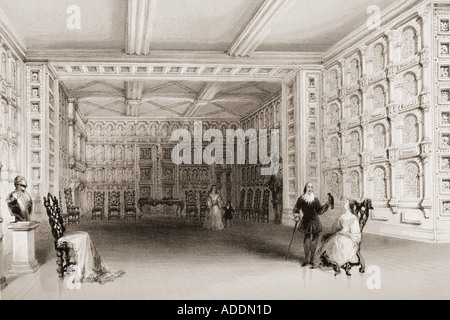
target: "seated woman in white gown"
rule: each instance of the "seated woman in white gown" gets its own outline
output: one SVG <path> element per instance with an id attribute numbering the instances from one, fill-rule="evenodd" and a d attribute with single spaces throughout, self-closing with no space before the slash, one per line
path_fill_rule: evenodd
<path id="1" fill-rule="evenodd" d="M 341 266 L 348 266 L 353 263 L 358 263 L 358 253 L 361 240 L 361 234 L 359 222 L 357 217 L 355 214 L 357 206 L 357 201 L 347 199 L 346 198 L 344 208 L 346 212 L 337 219 L 332 228 L 332 232 L 323 236 L 322 240 L 322 244 L 315 256 L 315 263 L 318 262 L 320 267 L 331 266 L 335 272 L 335 275 L 339 274 Z M 348 267 L 346 269 L 347 275 L 350 275 Z"/>
<path id="2" fill-rule="evenodd" d="M 207 229 L 214 230 L 221 230 L 225 228 L 222 221 L 222 216 L 221 205 L 222 201 L 221 197 L 217 192 L 217 188 L 214 184 L 210 190 L 210 192 L 207 200 L 207 204 L 209 208 L 209 213 L 206 217 L 203 227 Z"/>
<path id="3" fill-rule="evenodd" d="M 87 232 L 79 231 L 66 233 L 63 219 L 61 215 L 58 200 L 49 193 L 47 198 L 44 196 L 44 205 L 46 208 L 55 242 L 55 247 L 57 254 L 58 273 L 61 278 L 67 270 L 72 268 L 75 273 L 74 282 L 97 282 L 101 284 L 112 281 L 126 273 L 121 270 L 114 270 L 107 265 L 101 258 L 95 246 Z M 63 254 L 65 254 L 65 265 L 63 265 Z"/>

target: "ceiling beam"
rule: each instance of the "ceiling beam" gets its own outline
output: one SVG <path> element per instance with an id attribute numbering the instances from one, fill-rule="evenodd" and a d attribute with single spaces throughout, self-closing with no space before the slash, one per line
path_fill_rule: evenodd
<path id="1" fill-rule="evenodd" d="M 148 55 L 150 51 L 150 41 L 156 8 L 156 0 L 127 0 L 128 17 L 127 22 L 127 30 L 126 53 L 130 55 Z"/>
<path id="2" fill-rule="evenodd" d="M 295 2 L 295 0 L 264 0 L 256 10 L 250 20 L 232 42 L 227 50 L 228 55 L 236 57 L 247 57 L 252 54 L 263 40 L 283 17 Z"/>
<path id="3" fill-rule="evenodd" d="M 200 107 L 209 104 L 214 98 L 223 86 L 223 83 L 217 82 L 209 82 L 205 83 L 198 93 L 196 99 L 186 110 L 183 116 L 194 116 Z"/>
<path id="4" fill-rule="evenodd" d="M 129 100 L 141 100 L 144 86 L 144 82 L 142 81 L 126 81 L 125 84 L 125 91 L 126 99 Z"/>
<path id="5" fill-rule="evenodd" d="M 125 92 L 126 104 L 125 108 L 126 108 L 125 112 L 126 116 L 137 117 L 139 116 L 139 108 L 141 104 L 142 95 L 144 86 L 144 81 L 125 81 Z"/>

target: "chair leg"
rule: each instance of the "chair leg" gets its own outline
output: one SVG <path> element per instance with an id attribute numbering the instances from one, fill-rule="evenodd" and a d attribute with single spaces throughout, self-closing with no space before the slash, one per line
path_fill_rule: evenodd
<path id="1" fill-rule="evenodd" d="M 56 258 L 57 268 L 57 272 L 59 277 L 62 278 L 64 276 L 63 259 L 62 255 L 62 251 L 58 250 L 56 250 L 57 260 Z"/>

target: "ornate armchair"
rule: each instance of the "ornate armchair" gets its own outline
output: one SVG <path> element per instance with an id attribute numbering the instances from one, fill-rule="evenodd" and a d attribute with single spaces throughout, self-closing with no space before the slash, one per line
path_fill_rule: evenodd
<path id="1" fill-rule="evenodd" d="M 112 218 L 116 218 L 118 221 L 120 218 L 120 192 L 118 191 L 109 191 L 108 194 L 108 221 Z"/>
<path id="2" fill-rule="evenodd" d="M 70 248 L 66 242 L 58 240 L 64 235 L 66 228 L 65 230 L 64 220 L 61 213 L 58 200 L 56 196 L 52 196 L 49 192 L 48 196 L 44 198 L 44 205 L 46 209 L 49 221 L 54 239 L 54 246 L 56 251 L 57 261 L 57 272 L 59 277 L 63 277 L 65 272 L 70 264 L 70 260 L 69 256 Z"/>
<path id="3" fill-rule="evenodd" d="M 92 220 L 96 219 L 99 217 L 102 221 L 104 216 L 105 196 L 105 192 L 103 191 L 95 191 L 93 195 L 94 199 L 94 205 L 92 209 Z"/>
<path id="4" fill-rule="evenodd" d="M 72 196 L 72 189 L 70 188 L 66 189 L 65 187 L 64 192 L 65 196 L 67 213 L 68 219 L 68 225 L 73 224 L 78 224 L 80 221 L 80 208 L 75 206 L 74 207 Z"/>
<path id="5" fill-rule="evenodd" d="M 196 194 L 194 191 L 190 190 L 191 191 L 185 191 L 186 212 L 186 218 L 189 219 L 190 219 L 192 213 L 194 215 L 197 220 L 198 218 L 198 214 L 197 199 Z"/>
<path id="6" fill-rule="evenodd" d="M 125 206 L 124 211 L 124 219 L 131 218 L 135 220 L 137 219 L 137 212 L 135 202 L 135 191 L 133 190 L 128 190 L 124 192 L 124 200 Z"/>
<path id="7" fill-rule="evenodd" d="M 207 204 L 208 196 L 208 192 L 206 191 L 201 191 L 200 194 L 200 220 L 202 220 L 206 219 L 207 213 L 208 215 L 209 208 Z"/>
<path id="8" fill-rule="evenodd" d="M 260 221 L 262 222 L 269 223 L 269 207 L 270 191 L 267 189 L 265 189 L 263 193 L 263 195 L 260 213 Z"/>
<path id="9" fill-rule="evenodd" d="M 251 189 L 249 189 L 247 193 L 246 206 L 243 212 L 243 219 L 245 220 L 250 219 L 250 216 L 253 210 L 252 204 L 253 200 L 253 190 Z"/>
<path id="10" fill-rule="evenodd" d="M 65 226 L 66 225 L 68 224 L 68 217 L 67 213 L 64 213 L 64 212 L 61 208 L 60 213 L 61 215 Z M 62 203 L 61 192 L 59 192 L 59 198 L 58 196 L 59 203 L 61 206 L 62 209 Z"/>
<path id="11" fill-rule="evenodd" d="M 251 212 L 251 220 L 254 221 L 260 221 L 260 210 L 261 194 L 261 190 L 258 188 L 257 190 L 256 188 L 254 200 L 253 209 Z"/>

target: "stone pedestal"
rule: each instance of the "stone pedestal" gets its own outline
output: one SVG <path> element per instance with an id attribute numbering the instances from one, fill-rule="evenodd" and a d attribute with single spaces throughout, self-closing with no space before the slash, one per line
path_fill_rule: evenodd
<path id="1" fill-rule="evenodd" d="M 0 290 L 2 290 L 7 287 L 7 283 L 3 273 L 3 247 L 2 238 L 3 240 L 2 228 L 1 223 L 2 225 L 3 220 L 4 219 L 0 218 Z"/>
<path id="2" fill-rule="evenodd" d="M 39 267 L 39 265 L 35 257 L 35 231 L 40 224 L 38 221 L 31 221 L 29 222 L 22 222 L 10 223 L 9 227 L 7 227 L 13 231 L 13 262 L 8 272 L 13 274 L 24 273 L 35 273 Z"/>

